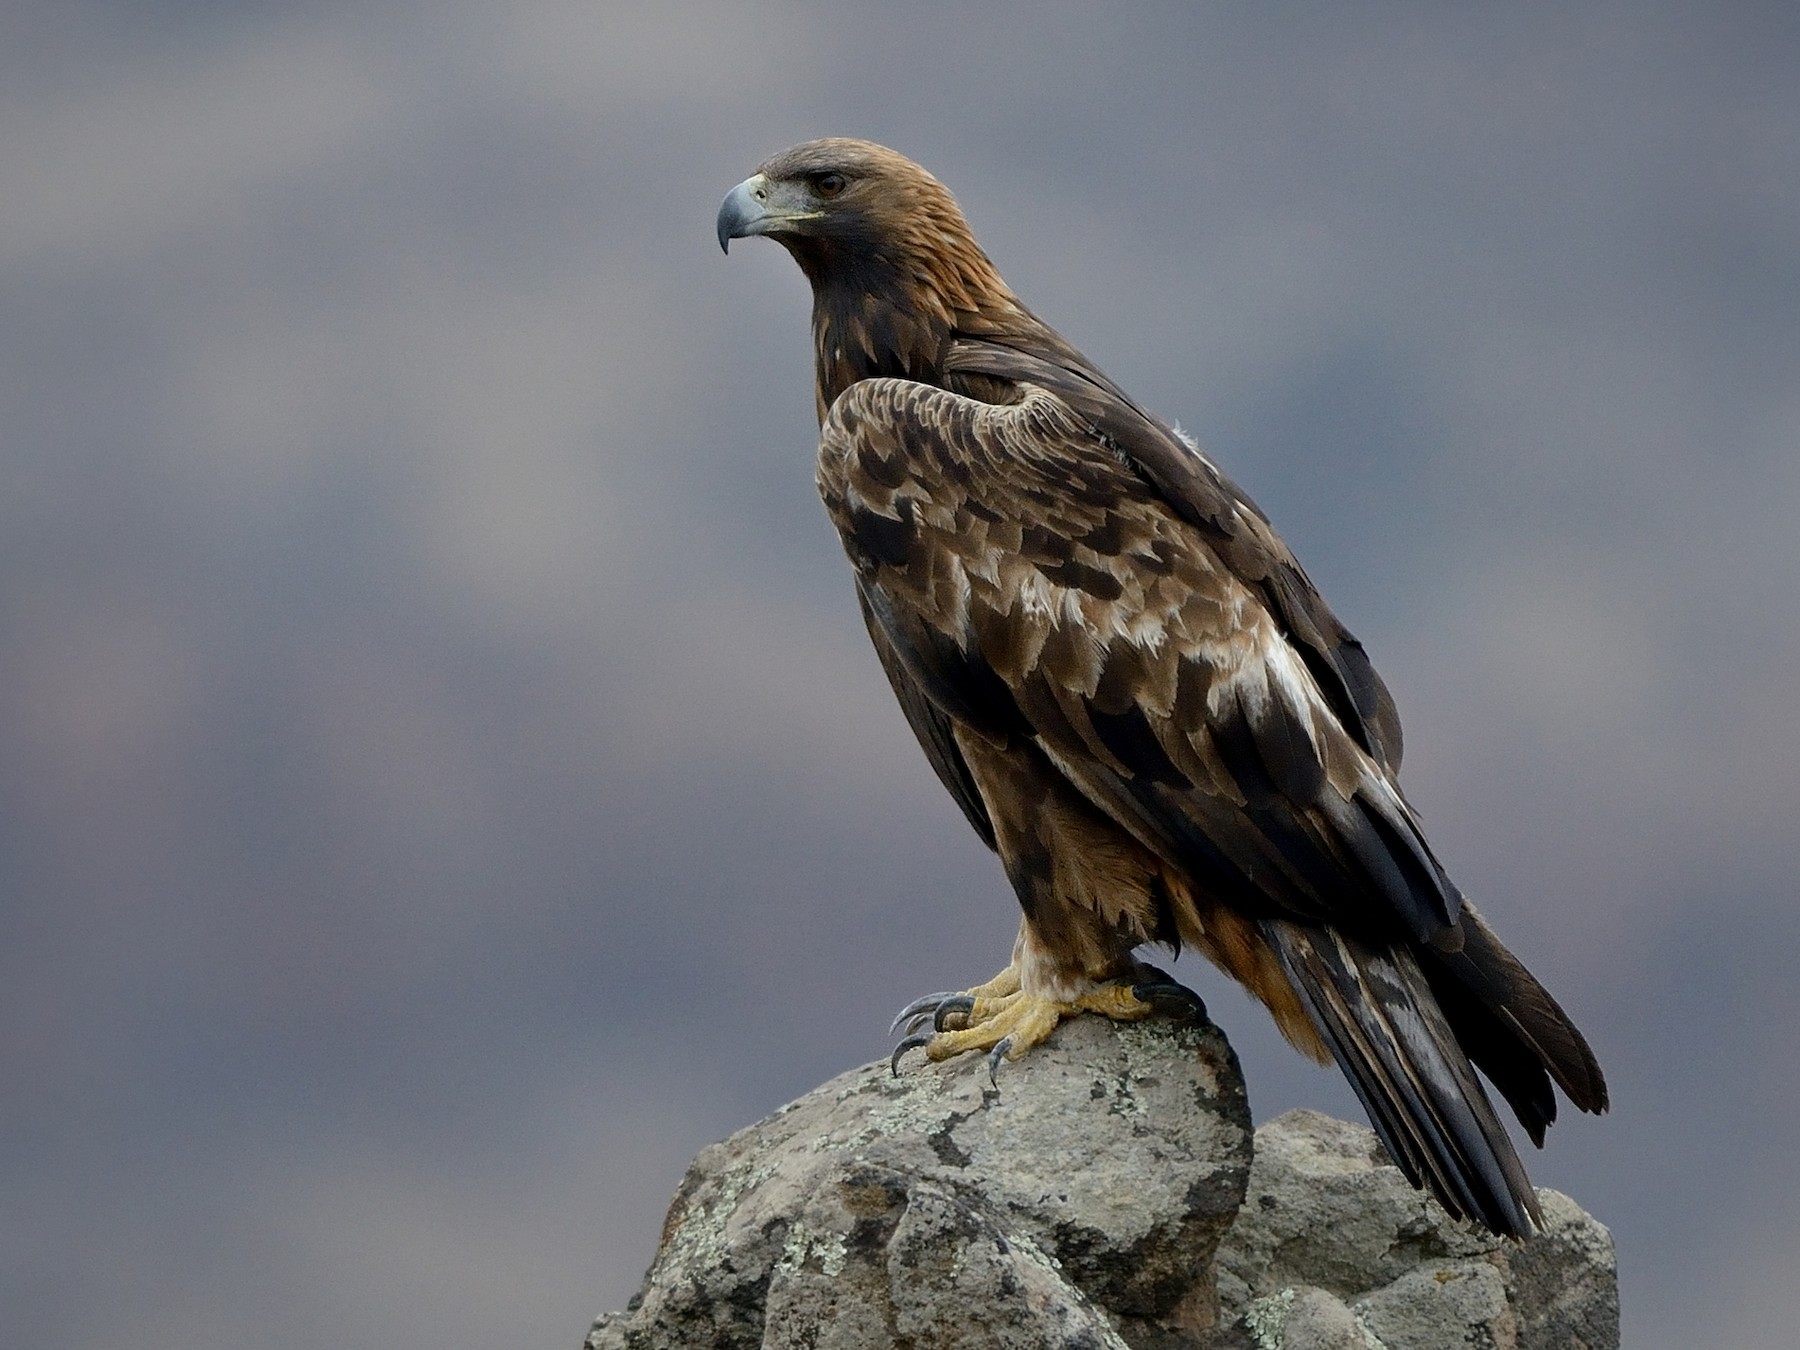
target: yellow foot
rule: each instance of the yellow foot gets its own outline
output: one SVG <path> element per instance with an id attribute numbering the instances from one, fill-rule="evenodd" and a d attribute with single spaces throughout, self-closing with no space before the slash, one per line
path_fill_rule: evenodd
<path id="1" fill-rule="evenodd" d="M 914 1002 L 896 1018 L 894 1030 L 914 1031 L 929 1020 L 934 1032 L 908 1036 L 895 1047 L 889 1066 L 896 1074 L 900 1058 L 910 1049 L 923 1047 L 929 1060 L 940 1061 L 974 1050 L 987 1050 L 990 1078 L 997 1085 L 997 1070 L 1001 1060 L 1016 1060 L 1047 1038 L 1060 1020 L 1084 1012 L 1094 1012 L 1119 1021 L 1135 1021 L 1159 1011 L 1204 1018 L 1206 1009 L 1198 996 L 1153 967 L 1141 966 L 1129 976 L 1093 985 L 1070 1001 L 1062 1001 L 1023 992 L 1016 969 L 1010 967 L 991 980 L 963 994 L 936 994 Z"/>

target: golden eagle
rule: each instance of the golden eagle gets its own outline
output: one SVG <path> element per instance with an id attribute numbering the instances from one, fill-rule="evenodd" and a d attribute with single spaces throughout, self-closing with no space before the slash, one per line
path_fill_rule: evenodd
<path id="1" fill-rule="evenodd" d="M 1555 1001 L 1493 933 L 1444 872 L 1397 783 L 1402 734 L 1393 701 L 1360 645 L 1330 611 L 1260 509 L 1182 434 L 1146 411 L 1014 296 L 976 241 L 950 193 L 920 166 L 874 143 L 833 137 L 779 153 L 726 196 L 716 221 L 719 241 L 766 234 L 788 249 L 812 285 L 821 494 L 853 565 L 863 616 L 885 672 L 936 773 L 1003 865 L 1024 913 L 1007 969 L 975 990 L 920 1000 L 900 1020 L 934 1031 L 902 1041 L 937 1060 L 975 1049 L 1014 1059 L 1079 1010 L 1137 1019 L 1184 991 L 1133 957 L 1140 945 L 1194 946 L 1264 1003 L 1292 1044 L 1321 1063 L 1336 1058 L 1395 1163 L 1453 1213 L 1516 1237 L 1543 1223 L 1532 1187 L 1475 1071 L 1485 1074 L 1539 1146 L 1557 1111 L 1552 1079 L 1581 1110 L 1604 1111 L 1608 1093 L 1592 1050 Z"/>

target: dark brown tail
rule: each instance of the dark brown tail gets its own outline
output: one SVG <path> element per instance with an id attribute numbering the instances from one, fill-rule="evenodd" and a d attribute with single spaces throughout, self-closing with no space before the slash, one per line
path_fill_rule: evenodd
<path id="1" fill-rule="evenodd" d="M 1462 950 L 1454 954 L 1426 948 L 1420 955 L 1425 973 L 1464 1050 L 1510 1104 L 1535 1144 L 1542 1148 L 1545 1131 L 1557 1113 L 1552 1078 L 1578 1109 L 1595 1114 L 1608 1110 L 1609 1098 L 1603 1074 L 1590 1047 L 1556 1001 L 1514 955 L 1504 947 L 1473 906 L 1465 902 L 1461 922 L 1464 938 Z"/>
<path id="2" fill-rule="evenodd" d="M 1543 1224 L 1530 1180 L 1473 1067 L 1487 1072 L 1537 1143 L 1556 1112 L 1550 1077 L 1584 1110 L 1605 1110 L 1604 1082 L 1590 1049 L 1554 1001 L 1469 909 L 1462 952 L 1372 945 L 1330 929 L 1269 920 L 1263 929 L 1313 1021 L 1362 1102 L 1388 1153 L 1416 1186 L 1426 1186 L 1452 1216 L 1473 1218 L 1498 1234 L 1523 1238 Z"/>

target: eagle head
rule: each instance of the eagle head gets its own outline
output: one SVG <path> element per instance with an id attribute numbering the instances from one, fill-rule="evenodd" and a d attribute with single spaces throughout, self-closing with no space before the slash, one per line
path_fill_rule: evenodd
<path id="1" fill-rule="evenodd" d="M 717 216 L 717 238 L 727 253 L 731 239 L 765 234 L 788 249 L 816 288 L 872 294 L 904 290 L 914 304 L 933 309 L 932 300 L 952 308 L 970 307 L 1005 289 L 949 191 L 925 169 L 891 149 L 861 139 L 834 137 L 806 142 L 777 154 L 727 194 Z"/>

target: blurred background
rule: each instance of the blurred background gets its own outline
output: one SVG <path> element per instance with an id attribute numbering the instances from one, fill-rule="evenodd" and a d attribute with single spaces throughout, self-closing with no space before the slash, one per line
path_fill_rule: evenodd
<path id="1" fill-rule="evenodd" d="M 782 250 L 757 240 L 719 256 L 716 204 L 769 153 L 827 132 L 889 142 L 948 182 L 1013 287 L 1149 407 L 1181 421 L 1264 506 L 1385 674 L 1407 719 L 1407 785 L 1452 873 L 1588 1031 L 1613 1081 L 1614 1114 L 1563 1121 L 1530 1168 L 1614 1227 L 1630 1345 L 1788 1347 L 1800 1318 L 1800 990 L 1800 443 L 1800 10 L 1772 5 L 705 5 L 12 1 L 0 24 L 0 1343 L 27 1348 L 569 1345 L 637 1287 L 670 1194 L 694 1151 L 888 1046 L 887 1019 L 910 996 L 991 975 L 1017 924 L 1012 895 L 915 748 L 866 645 L 838 544 L 815 498 L 807 287 Z M 1341 1079 L 1303 1063 L 1222 977 L 1183 962 L 1241 1052 L 1259 1120 L 1298 1104 L 1361 1118 Z"/>

